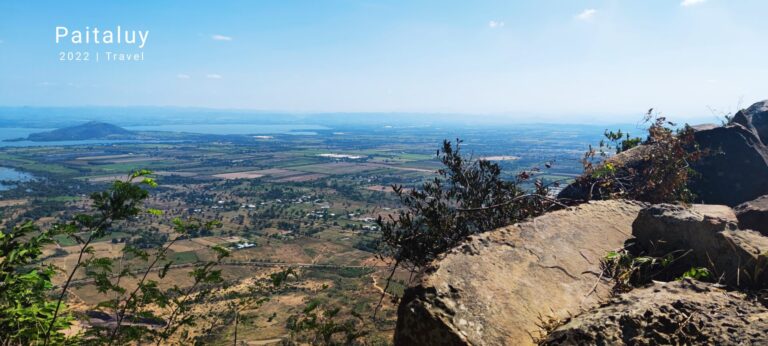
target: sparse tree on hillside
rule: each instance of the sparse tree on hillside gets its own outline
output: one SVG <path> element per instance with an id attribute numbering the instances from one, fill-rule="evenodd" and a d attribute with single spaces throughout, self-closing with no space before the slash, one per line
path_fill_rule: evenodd
<path id="1" fill-rule="evenodd" d="M 170 289 L 162 289 L 159 281 L 149 278 L 152 272 L 162 281 L 174 263 L 169 256 L 172 243 L 190 233 L 213 228 L 215 223 L 194 220 L 184 221 L 174 219 L 175 233 L 169 241 L 145 249 L 127 245 L 119 261 L 112 258 L 95 256 L 94 243 L 110 235 L 116 222 L 132 219 L 144 212 L 159 218 L 161 211 L 143 208 L 143 202 L 149 195 L 146 186 L 153 187 L 157 185 L 150 176 L 151 172 L 144 170 L 131 174 L 125 181 L 114 181 L 108 189 L 91 195 L 92 212 L 75 215 L 70 222 L 58 224 L 42 232 L 31 222 L 22 223 L 8 232 L 0 232 L 0 345 L 72 344 L 115 345 L 142 343 L 166 344 L 172 340 L 194 342 L 197 337 L 190 337 L 183 329 L 206 317 L 194 313 L 194 306 L 224 297 L 213 296 L 223 281 L 221 271 L 215 268 L 230 254 L 225 248 L 211 247 L 215 253 L 214 260 L 193 264 L 191 272 L 192 284 L 186 287 L 172 285 Z M 63 332 L 70 327 L 74 318 L 64 303 L 79 272 L 85 272 L 86 278 L 92 280 L 98 291 L 112 297 L 98 305 L 96 309 L 113 317 L 115 323 L 102 326 L 92 326 L 83 333 L 67 337 Z M 81 245 L 76 261 L 67 274 L 66 281 L 58 288 L 51 283 L 56 269 L 51 265 L 40 266 L 43 246 L 53 243 L 53 236 L 69 237 Z M 242 306 L 256 302 L 260 305 L 286 280 L 291 270 L 277 273 L 266 279 L 270 284 L 259 284 L 260 289 L 253 290 L 243 298 L 235 297 L 233 301 Z M 123 260 L 128 258 L 144 263 L 136 268 L 123 264 Z M 127 290 L 124 280 L 130 279 L 136 283 Z M 210 324 L 209 331 L 216 325 Z"/>

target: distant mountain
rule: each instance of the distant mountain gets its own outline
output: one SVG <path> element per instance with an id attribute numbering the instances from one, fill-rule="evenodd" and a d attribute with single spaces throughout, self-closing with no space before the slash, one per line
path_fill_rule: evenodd
<path id="1" fill-rule="evenodd" d="M 118 126 L 102 122 L 91 121 L 87 123 L 79 125 L 57 129 L 52 131 L 30 134 L 27 139 L 31 141 L 55 141 L 78 140 L 103 139 L 132 139 L 136 138 L 136 134 Z"/>

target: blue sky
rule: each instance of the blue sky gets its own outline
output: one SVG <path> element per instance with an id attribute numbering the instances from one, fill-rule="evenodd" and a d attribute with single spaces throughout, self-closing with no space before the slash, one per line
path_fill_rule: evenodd
<path id="1" fill-rule="evenodd" d="M 594 119 L 634 120 L 650 106 L 678 119 L 696 118 L 715 119 L 712 110 L 728 112 L 768 97 L 767 25 L 768 0 L 622 0 L 588 1 L 565 0 L 491 1 L 354 0 L 260 1 L 0 1 L 0 106 L 176 106 L 249 109 L 295 112 L 428 112 L 461 113 L 516 117 L 534 116 L 570 122 Z M 55 44 L 56 25 L 79 31 L 87 27 L 113 30 L 118 24 L 125 30 L 150 30 L 146 48 Z M 145 61 L 132 63 L 75 63 L 58 61 L 58 52 L 75 50 L 145 52 Z"/>

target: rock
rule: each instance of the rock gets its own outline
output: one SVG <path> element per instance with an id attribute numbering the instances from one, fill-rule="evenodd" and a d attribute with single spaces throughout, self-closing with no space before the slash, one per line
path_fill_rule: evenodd
<path id="1" fill-rule="evenodd" d="M 639 170 L 642 166 L 650 152 L 650 147 L 646 145 L 640 145 L 612 156 L 606 159 L 605 163 L 609 163 L 616 167 L 618 176 L 628 176 L 630 170 Z M 601 199 L 605 196 L 599 196 L 597 189 L 593 188 L 591 180 L 587 179 L 582 181 L 577 180 L 564 188 L 557 196 L 559 199 L 574 200 L 582 200 Z"/>
<path id="2" fill-rule="evenodd" d="M 768 194 L 752 201 L 746 202 L 736 207 L 735 209 L 738 219 L 739 227 L 742 229 L 749 229 L 757 231 L 766 236 L 768 236 Z"/>
<path id="3" fill-rule="evenodd" d="M 748 299 L 745 294 L 725 291 L 710 284 L 687 279 L 679 282 L 657 283 L 650 287 L 634 290 L 615 298 L 608 303 L 577 316 L 554 330 L 547 337 L 543 345 L 677 345 L 690 344 L 727 345 L 768 345 L 768 309 L 762 304 Z"/>
<path id="4" fill-rule="evenodd" d="M 105 312 L 97 310 L 87 310 L 85 313 L 88 318 L 93 319 L 97 319 L 103 321 L 111 321 L 113 320 L 113 316 Z"/>
<path id="5" fill-rule="evenodd" d="M 760 139 L 763 144 L 768 145 L 768 100 L 763 100 L 765 101 L 758 102 L 746 109 L 740 111 L 733 117 L 733 123 L 740 124 L 751 131 Z"/>
<path id="6" fill-rule="evenodd" d="M 706 154 L 699 160 L 690 164 L 696 173 L 690 177 L 689 188 L 695 196 L 694 201 L 698 203 L 719 204 L 734 206 L 768 194 L 768 101 L 761 101 L 737 113 L 731 124 L 724 126 L 709 124 L 694 126 L 694 138 L 700 149 Z M 641 145 L 607 159 L 617 168 L 617 175 L 641 167 L 645 160 L 648 152 L 647 145 Z M 599 199 L 602 197 L 590 193 L 592 183 L 591 179 L 581 179 L 567 186 L 558 194 L 559 198 L 574 200 Z"/>
<path id="7" fill-rule="evenodd" d="M 715 127 L 710 125 L 696 126 L 694 136 L 701 150 L 705 151 L 705 155 L 698 161 L 692 163 L 692 169 L 697 172 L 690 179 L 689 187 L 696 196 L 696 203 L 723 204 L 730 206 L 735 206 L 741 203 L 752 200 L 762 195 L 768 194 L 768 149 L 753 132 L 741 125 L 737 124 L 723 127 Z"/>
<path id="8" fill-rule="evenodd" d="M 625 241 L 631 237 L 632 223 L 644 204 L 616 200 L 589 202 L 579 206 L 553 212 L 531 220 L 471 237 L 432 265 L 414 288 L 407 289 L 399 305 L 395 341 L 396 345 L 500 345 L 504 344 L 529 345 L 542 335 L 541 320 L 551 318 L 561 319 L 597 305 L 610 297 L 611 283 L 600 279 L 600 262 L 607 252 L 622 247 Z"/>
<path id="9" fill-rule="evenodd" d="M 571 200 L 580 201 L 589 199 L 589 188 L 586 184 L 582 184 L 577 181 L 566 186 L 557 194 L 557 198 L 563 200 Z"/>
<path id="10" fill-rule="evenodd" d="M 668 269 L 672 273 L 680 273 L 692 267 L 705 267 L 711 270 L 715 278 L 721 278 L 723 282 L 733 286 L 759 288 L 768 287 L 768 238 L 754 231 L 738 229 L 736 216 L 728 206 L 696 205 L 690 208 L 676 205 L 660 204 L 643 209 L 633 224 L 633 234 L 636 238 L 634 244 L 639 253 L 657 257 L 661 257 L 676 251 L 692 251 L 674 263 L 675 269 Z"/>

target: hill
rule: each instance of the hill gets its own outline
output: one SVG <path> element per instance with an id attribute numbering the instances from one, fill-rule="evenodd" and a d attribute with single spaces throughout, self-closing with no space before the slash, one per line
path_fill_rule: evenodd
<path id="1" fill-rule="evenodd" d="M 27 139 L 31 141 L 53 141 L 76 140 L 103 139 L 132 139 L 136 137 L 135 133 L 122 128 L 118 126 L 107 123 L 92 121 L 84 124 L 57 129 L 52 131 L 30 134 Z"/>

